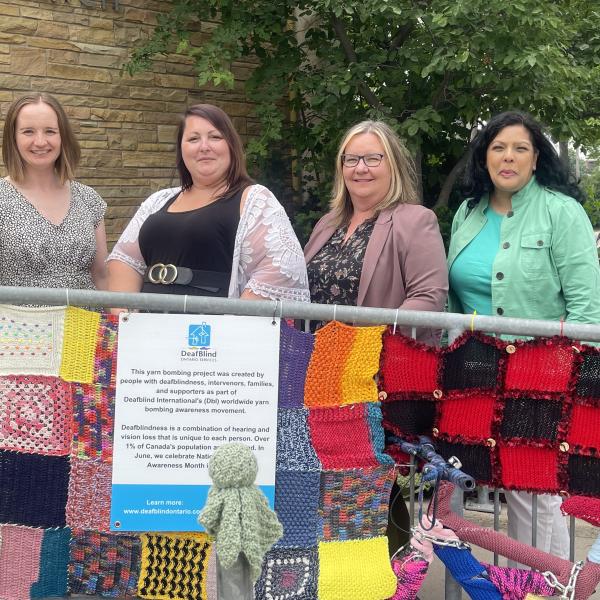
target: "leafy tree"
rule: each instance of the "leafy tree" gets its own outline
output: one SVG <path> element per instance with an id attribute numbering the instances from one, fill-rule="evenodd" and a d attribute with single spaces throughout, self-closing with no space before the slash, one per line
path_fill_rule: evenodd
<path id="1" fill-rule="evenodd" d="M 284 140 L 298 159 L 304 182 L 302 200 L 303 226 L 307 228 L 326 202 L 331 179 L 333 153 L 344 128 L 367 117 L 388 120 L 406 140 L 416 159 L 426 205 L 447 205 L 465 160 L 465 152 L 473 127 L 493 113 L 508 109 L 525 109 L 552 126 L 554 137 L 594 145 L 600 138 L 599 103 L 600 93 L 600 13 L 589 0 L 398 0 L 173 0 L 173 10 L 161 19 L 152 39 L 134 52 L 128 67 L 131 72 L 148 66 L 155 55 L 175 51 L 193 56 L 200 84 L 233 85 L 236 60 L 253 55 L 258 62 L 245 88 L 262 122 L 261 136 L 248 147 L 253 160 L 263 159 Z M 201 19 L 218 22 L 199 45 L 192 43 L 194 24 Z"/>

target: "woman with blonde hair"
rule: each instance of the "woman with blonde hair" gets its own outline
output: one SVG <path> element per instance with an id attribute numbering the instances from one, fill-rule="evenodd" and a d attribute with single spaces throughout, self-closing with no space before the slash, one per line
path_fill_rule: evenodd
<path id="1" fill-rule="evenodd" d="M 364 121 L 352 127 L 344 135 L 337 154 L 335 176 L 329 212 L 316 224 L 305 250 L 312 302 L 416 310 L 443 311 L 448 287 L 444 248 L 435 213 L 418 204 L 414 164 L 409 153 L 395 132 L 382 121 Z M 417 338 L 428 343 L 438 343 L 437 334 L 428 329 L 417 330 Z"/>

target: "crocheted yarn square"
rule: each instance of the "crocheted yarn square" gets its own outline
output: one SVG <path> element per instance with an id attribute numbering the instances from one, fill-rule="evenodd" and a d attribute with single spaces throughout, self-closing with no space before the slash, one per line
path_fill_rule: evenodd
<path id="1" fill-rule="evenodd" d="M 70 556 L 69 547 L 71 535 L 71 530 L 67 528 L 60 529 L 49 529 L 44 531 L 41 546 L 39 576 L 37 580 L 31 587 L 30 593 L 32 598 L 45 598 L 55 596 L 65 596 L 68 591 L 68 567 Z"/>
<path id="2" fill-rule="evenodd" d="M 397 435 L 413 435 L 430 434 L 431 430 L 434 425 L 436 414 L 436 403 L 428 400 L 402 400 L 393 402 L 386 402 L 382 404 L 383 424 L 385 428 L 390 430 Z"/>
<path id="3" fill-rule="evenodd" d="M 396 393 L 431 393 L 439 387 L 438 380 L 439 356 L 434 348 L 416 342 L 399 334 L 394 335 L 387 331 L 383 338 L 383 350 L 381 358 L 381 375 L 382 379 L 381 386 L 388 395 Z"/>
<path id="4" fill-rule="evenodd" d="M 496 346 L 494 340 L 477 337 L 473 337 L 473 334 L 464 334 L 447 349 L 442 352 L 442 379 L 444 390 L 458 390 L 471 388 L 488 389 L 494 389 L 497 385 L 500 351 Z"/>
<path id="5" fill-rule="evenodd" d="M 382 344 L 381 338 L 385 327 L 353 327 L 337 322 L 330 322 L 315 333 L 315 346 L 310 361 L 307 373 L 304 402 L 307 407 L 326 407 L 372 401 L 377 401 L 378 393 L 374 378 L 378 371 Z"/>
<path id="6" fill-rule="evenodd" d="M 75 307 L 68 307 L 65 318 L 62 360 L 59 374 L 64 380 L 91 384 L 93 380 L 95 361 L 96 339 L 100 318 L 100 313 L 90 311 Z"/>
<path id="7" fill-rule="evenodd" d="M 33 376 L 0 376 L 0 449 L 51 455 L 65 455 L 69 453 L 72 436 L 72 401 L 70 385 L 55 377 Z"/>
<path id="8" fill-rule="evenodd" d="M 30 588 L 38 579 L 40 572 L 40 557 L 43 533 L 42 529 L 35 529 L 27 527 L 12 525 L 1 525 L 0 530 L 0 598 L 8 600 L 22 600 L 30 597 Z"/>
<path id="9" fill-rule="evenodd" d="M 600 449 L 600 407 L 593 407 L 575 404 L 572 409 L 570 423 L 566 438 L 570 444 L 586 448 Z"/>
<path id="10" fill-rule="evenodd" d="M 65 526 L 65 510 L 69 477 L 69 457 L 60 457 L 18 453 L 9 451 L 0 451 L 0 523 L 16 523 L 33 527 L 51 528 Z"/>
<path id="11" fill-rule="evenodd" d="M 316 600 L 317 594 L 318 561 L 316 548 L 306 549 L 286 549 L 276 548 L 267 553 L 264 560 L 262 573 L 255 586 L 255 600 Z"/>
<path id="12" fill-rule="evenodd" d="M 562 400 L 542 400 L 526 398 L 507 398 L 505 401 L 500 429 L 501 435 L 504 439 L 517 438 L 547 440 L 552 441 L 556 440 L 560 421 L 562 417 Z"/>
<path id="13" fill-rule="evenodd" d="M 461 470 L 475 478 L 480 483 L 491 483 L 493 478 L 491 450 L 489 447 L 480 445 L 471 445 L 447 442 L 443 440 L 439 439 L 434 442 L 439 454 L 448 460 L 451 456 L 456 456 L 462 464 Z"/>
<path id="14" fill-rule="evenodd" d="M 519 446 L 510 446 L 500 445 L 499 450 L 499 456 L 502 486 L 508 489 L 512 489 L 547 492 L 558 492 L 560 488 L 558 480 L 558 453 L 555 449 Z"/>
<path id="15" fill-rule="evenodd" d="M 314 344 L 314 336 L 309 333 L 299 331 L 288 325 L 282 320 L 281 325 L 279 364 L 279 408 L 299 408 L 303 407 L 305 379 Z"/>
<path id="16" fill-rule="evenodd" d="M 482 441 L 491 437 L 496 397 L 493 393 L 478 392 L 474 394 L 464 395 L 455 393 L 447 396 L 440 404 L 440 415 L 437 427 L 440 433 L 452 437 L 457 437 L 473 441 Z"/>
<path id="17" fill-rule="evenodd" d="M 276 545 L 284 547 L 306 547 L 315 546 L 317 542 L 319 489 L 320 475 L 316 472 L 276 471 L 275 509 L 284 531 L 284 535 Z"/>
<path id="18" fill-rule="evenodd" d="M 600 459 L 592 456 L 578 455 L 574 454 L 569 456 L 568 466 L 569 480 L 569 493 L 576 494 L 587 495 L 596 497 L 600 496 Z"/>
<path id="19" fill-rule="evenodd" d="M 364 404 L 358 404 L 339 408 L 323 408 L 310 410 L 308 418 L 312 442 L 318 457 L 324 469 L 347 469 L 374 466 L 378 465 L 371 443 L 369 426 L 366 419 L 367 411 Z"/>
<path id="20" fill-rule="evenodd" d="M 93 379 L 92 383 L 107 386 L 115 386 L 117 343 L 118 319 L 117 315 L 102 314 L 98 325 L 95 354 Z"/>
<path id="21" fill-rule="evenodd" d="M 141 546 L 139 538 L 132 536 L 109 534 L 91 531 L 79 530 L 73 530 L 70 546 L 71 556 L 69 567 L 69 576 L 70 590 L 72 594 L 83 594 L 100 595 L 110 597 L 136 597 L 138 580 L 140 569 Z"/>
<path id="22" fill-rule="evenodd" d="M 320 471 L 321 466 L 310 440 L 310 434 L 308 424 L 308 409 L 279 409 L 278 416 L 276 470 L 295 471 Z"/>
<path id="23" fill-rule="evenodd" d="M 178 533 L 180 534 L 145 534 L 141 535 L 142 545 L 142 562 L 138 586 L 138 595 L 143 598 L 156 599 L 185 598 L 191 600 L 206 600 L 206 586 L 207 566 L 209 555 L 212 550 L 209 538 L 206 534 Z"/>
<path id="24" fill-rule="evenodd" d="M 108 463 L 112 463 L 114 416 L 114 397 L 115 391 L 114 387 L 106 387 L 98 385 L 73 384 L 73 394 L 74 410 L 73 419 L 73 437 L 71 453 L 75 457 L 83 459 L 89 458 L 101 460 Z"/>
<path id="25" fill-rule="evenodd" d="M 392 596 L 396 590 L 397 580 L 390 563 L 388 551 L 388 542 L 386 536 L 362 540 L 319 542 L 319 565 L 318 596 L 319 600 L 379 600 Z"/>
<path id="26" fill-rule="evenodd" d="M 60 307 L 26 308 L 0 305 L 0 375 L 15 374 L 33 374 L 53 376 L 58 376 L 61 362 L 65 309 Z"/>
<path id="27" fill-rule="evenodd" d="M 517 350 L 508 356 L 508 360 L 505 381 L 505 390 L 511 390 L 553 392 L 566 392 L 571 375 L 573 366 L 574 351 L 570 343 L 565 342 L 536 340 L 532 342 L 528 342 L 512 345 Z"/>
<path id="28" fill-rule="evenodd" d="M 92 529 L 106 532 L 110 531 L 110 516 L 112 473 L 112 468 L 110 464 L 92 460 L 82 460 L 71 458 L 71 470 L 66 511 L 66 523 L 73 528 Z"/>
<path id="29" fill-rule="evenodd" d="M 340 541 L 384 536 L 388 523 L 388 512 L 391 490 L 394 479 L 394 467 L 380 467 L 347 471 L 323 471 L 321 478 L 320 512 L 322 519 L 322 539 L 326 541 Z"/>

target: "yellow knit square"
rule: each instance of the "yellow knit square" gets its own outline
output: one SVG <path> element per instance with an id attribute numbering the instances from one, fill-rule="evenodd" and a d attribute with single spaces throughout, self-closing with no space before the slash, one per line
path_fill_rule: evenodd
<path id="1" fill-rule="evenodd" d="M 390 597 L 395 593 L 397 585 L 397 579 L 391 567 L 388 550 L 388 542 L 386 537 L 370 538 L 372 539 L 326 542 L 320 542 L 318 550 L 319 554 L 319 569 L 318 596 L 319 600 L 379 600 Z"/>
<path id="2" fill-rule="evenodd" d="M 341 381 L 343 404 L 352 404 L 362 402 L 372 402 L 378 400 L 378 392 L 374 377 L 379 371 L 382 346 L 382 336 L 386 326 L 374 326 L 372 327 L 354 327 L 355 334 L 354 341 L 347 357 Z"/>
<path id="3" fill-rule="evenodd" d="M 91 384 L 93 380 L 97 336 L 100 320 L 100 313 L 75 307 L 67 307 L 65 318 L 62 359 L 59 375 L 63 380 Z"/>

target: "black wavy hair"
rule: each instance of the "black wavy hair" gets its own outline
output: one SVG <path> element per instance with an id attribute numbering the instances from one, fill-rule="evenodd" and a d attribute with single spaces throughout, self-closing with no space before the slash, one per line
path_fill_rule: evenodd
<path id="1" fill-rule="evenodd" d="M 535 176 L 540 185 L 567 195 L 582 203 L 585 199 L 583 192 L 571 178 L 559 159 L 558 155 L 553 145 L 545 134 L 543 126 L 529 114 L 517 111 L 507 111 L 494 116 L 476 136 L 470 144 L 470 151 L 463 177 L 463 192 L 473 206 L 478 202 L 484 194 L 493 192 L 494 187 L 486 166 L 486 156 L 488 147 L 502 129 L 508 126 L 521 125 L 528 130 L 534 148 L 538 153 Z"/>

